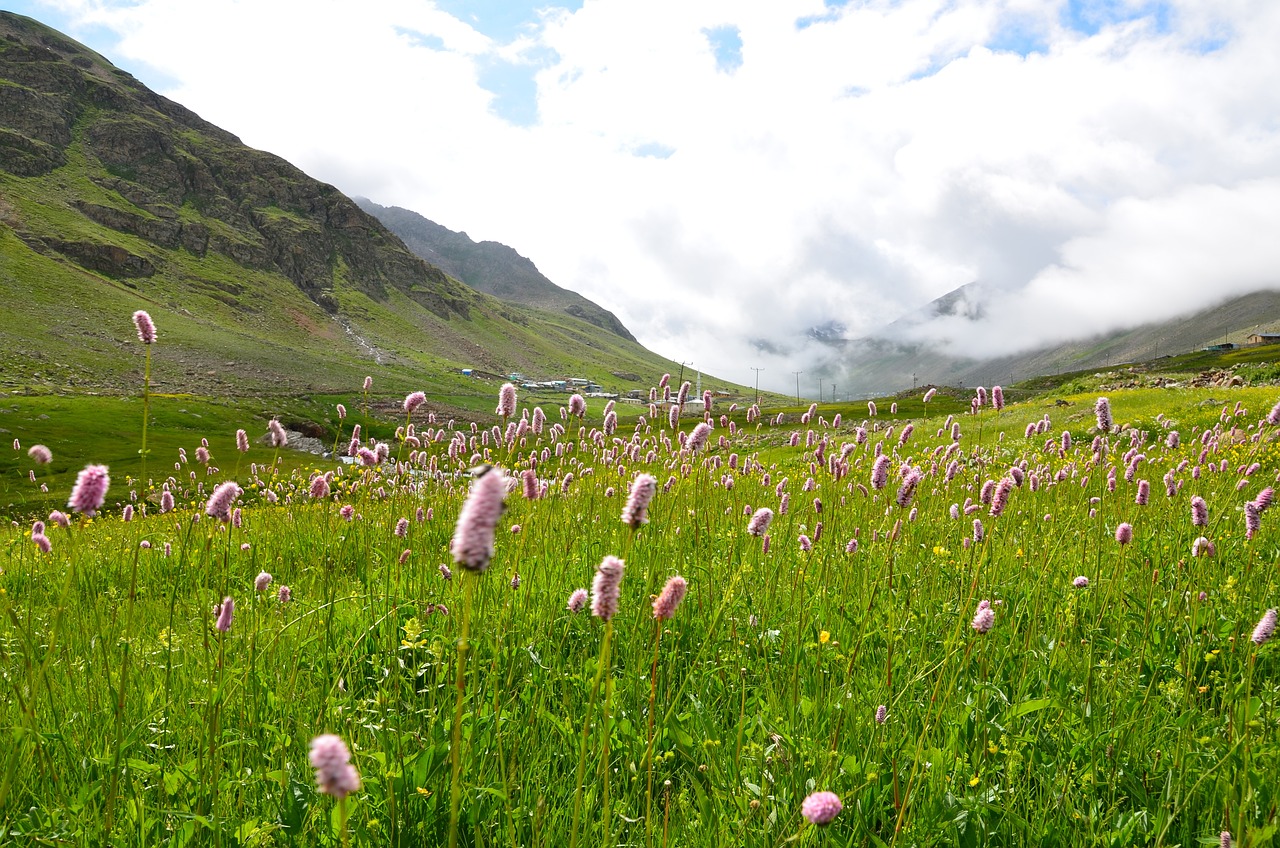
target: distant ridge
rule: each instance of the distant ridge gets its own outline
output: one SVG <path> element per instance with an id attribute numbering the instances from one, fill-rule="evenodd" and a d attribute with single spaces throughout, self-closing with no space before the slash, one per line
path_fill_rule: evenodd
<path id="1" fill-rule="evenodd" d="M 960 385 L 966 386 L 1011 383 L 1037 376 L 1085 370 L 1191 352 L 1218 343 L 1246 344 L 1249 334 L 1275 331 L 1280 324 L 1280 291 L 1257 291 L 1166 321 L 1048 346 L 1032 351 L 987 359 L 948 356 L 925 344 L 894 340 L 902 329 L 926 324 L 931 318 L 942 315 L 980 320 L 991 298 L 1000 296 L 976 283 L 963 286 L 898 319 L 875 336 L 840 340 L 829 345 L 833 352 L 824 367 L 829 375 L 838 376 L 853 394 L 886 395 L 917 384 Z"/>
<path id="2" fill-rule="evenodd" d="M 471 287 L 504 300 L 553 311 L 561 311 L 632 341 L 634 337 L 615 315 L 576 293 L 560 287 L 540 273 L 532 261 L 505 245 L 492 241 L 475 242 L 465 233 L 452 231 L 411 210 L 398 207 L 386 207 L 366 198 L 355 198 L 360 207 L 377 218 L 403 241 L 415 254 Z"/>

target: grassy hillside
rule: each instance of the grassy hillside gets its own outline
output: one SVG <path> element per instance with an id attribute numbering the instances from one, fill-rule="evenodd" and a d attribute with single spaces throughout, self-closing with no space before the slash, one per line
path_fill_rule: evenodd
<path id="1" fill-rule="evenodd" d="M 170 355 L 157 360 L 153 376 L 159 390 L 207 395 L 292 394 L 346 390 L 376 369 L 383 387 L 399 392 L 422 388 L 438 395 L 477 392 L 459 373 L 465 367 L 496 375 L 517 371 L 534 378 L 583 377 L 624 389 L 643 388 L 677 366 L 636 344 L 569 315 L 509 304 L 475 291 L 415 257 L 398 239 L 334 188 L 317 182 L 278 158 L 246 147 L 234 137 L 145 88 L 101 57 L 32 20 L 0 12 L 0 390 L 123 392 L 138 384 L 141 357 L 128 343 L 128 316 L 138 308 L 152 313 Z"/>

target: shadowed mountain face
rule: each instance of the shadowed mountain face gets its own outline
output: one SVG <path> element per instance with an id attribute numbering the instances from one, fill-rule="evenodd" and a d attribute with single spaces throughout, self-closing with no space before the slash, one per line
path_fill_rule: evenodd
<path id="1" fill-rule="evenodd" d="M 356 202 L 367 212 L 375 216 L 417 255 L 473 288 L 504 300 L 553 311 L 561 311 L 634 342 L 634 337 L 612 313 L 574 292 L 559 287 L 540 273 L 534 263 L 506 245 L 491 241 L 474 242 L 466 233 L 454 232 L 410 210 L 397 207 L 385 207 L 365 198 L 357 198 Z"/>
<path id="2" fill-rule="evenodd" d="M 462 368 L 495 375 L 516 371 L 545 377 L 645 375 L 644 387 L 673 365 L 641 347 L 611 315 L 570 293 L 528 306 L 484 295 L 416 256 L 384 225 L 335 188 L 311 178 L 279 157 L 244 146 L 236 137 L 153 92 L 94 52 L 31 19 L 0 11 L 0 382 L 0 389 L 134 386 L 141 366 L 128 315 L 148 309 L 161 331 L 152 375 L 162 390 L 204 392 L 298 392 L 349 389 L 370 372 L 384 375 L 378 385 L 463 391 Z M 477 258 L 457 263 L 458 276 L 486 276 L 497 255 L 541 280 L 532 264 L 499 245 L 477 245 Z"/>

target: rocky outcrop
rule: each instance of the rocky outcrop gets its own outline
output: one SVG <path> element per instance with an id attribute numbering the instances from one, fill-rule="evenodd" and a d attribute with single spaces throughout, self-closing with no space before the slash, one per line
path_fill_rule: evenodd
<path id="1" fill-rule="evenodd" d="M 334 288 L 340 281 L 384 303 L 395 289 L 445 320 L 469 317 L 474 296 L 440 270 L 411 253 L 393 234 L 334 187 L 314 180 L 281 158 L 249 148 L 184 107 L 154 93 L 97 54 L 28 18 L 0 11 L 0 169 L 19 177 L 39 177 L 74 163 L 77 178 L 87 178 L 97 190 L 57 199 L 70 211 L 112 231 L 137 238 L 158 248 L 146 256 L 125 239 L 59 238 L 19 231 L 26 242 L 42 252 L 55 251 L 85 268 L 115 277 L 146 277 L 165 263 L 165 251 L 181 249 L 200 257 L 211 251 L 244 267 L 281 273 L 330 314 L 340 307 Z"/>

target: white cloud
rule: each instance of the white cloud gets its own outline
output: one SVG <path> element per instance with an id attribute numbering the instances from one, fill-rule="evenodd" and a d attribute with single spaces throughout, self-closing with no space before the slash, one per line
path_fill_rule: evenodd
<path id="1" fill-rule="evenodd" d="M 748 366 L 765 365 L 762 385 L 793 391 L 791 371 L 812 368 L 829 350 L 800 342 L 805 328 L 832 319 L 863 335 L 963 283 L 979 280 L 1011 293 L 977 328 L 952 322 L 919 331 L 975 353 L 1146 321 L 1280 280 L 1263 219 L 1277 206 L 1280 171 L 1280 5 L 1266 0 L 1173 0 L 1156 4 L 1071 3 L 1097 32 L 1072 30 L 1066 0 L 901 0 L 829 8 L 820 0 L 596 0 L 573 12 L 548 8 L 514 42 L 500 43 L 426 2 L 383 0 L 353 7 L 333 0 L 132 0 L 59 0 L 82 19 L 120 33 L 116 59 L 156 70 L 162 92 L 223 127 L 353 194 L 413 209 L 446 226 L 507 243 L 534 260 L 548 276 L 614 310 L 643 342 L 669 356 L 741 382 L 755 378 Z M 514 127 L 494 114 L 494 95 L 481 86 L 481 69 L 493 61 L 524 62 L 536 74 L 539 121 Z M 734 26 L 742 40 L 740 67 L 720 69 L 707 31 Z M 760 337 L 774 338 L 793 353 L 767 357 L 749 344 Z M 1141 17 L 1111 22 L 1088 17 L 1118 10 Z M 1026 57 L 997 48 L 1010 44 L 1041 44 Z"/>

